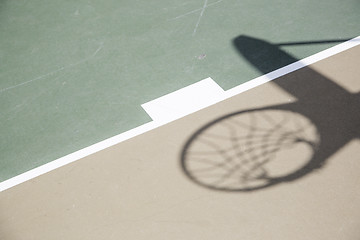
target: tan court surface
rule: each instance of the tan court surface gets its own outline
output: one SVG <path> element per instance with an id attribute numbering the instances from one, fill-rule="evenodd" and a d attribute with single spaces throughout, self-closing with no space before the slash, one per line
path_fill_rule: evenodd
<path id="1" fill-rule="evenodd" d="M 359 114 L 356 110 L 359 105 L 360 73 L 359 65 L 360 47 L 356 47 L 241 94 L 208 108 L 90 156 L 0 193 L 0 239 L 8 240 L 103 239 L 129 239 L 133 240 L 148 239 L 183 239 L 192 240 L 235 239 L 264 240 L 343 239 L 347 240 L 360 239 L 360 157 L 359 130 Z M 226 155 L 236 162 L 248 153 L 248 159 L 261 162 L 247 169 L 248 175 L 239 173 L 240 162 L 225 170 L 237 169 L 227 175 L 214 167 L 209 170 L 212 177 L 197 175 L 191 154 L 203 154 L 201 160 L 220 161 Z M 251 136 L 259 128 L 267 132 L 260 145 L 252 145 Z M 227 138 L 236 138 L 236 133 L 247 139 L 243 146 L 234 146 Z M 233 182 L 215 180 L 219 175 L 233 178 Z M 194 180 L 190 179 L 184 172 L 181 165 L 182 160 Z M 244 189 L 240 191 L 215 190 L 210 187 L 223 189 L 227 187 Z M 235 112 L 241 112 L 212 123 L 213 120 Z M 235 155 L 230 155 L 230 147 L 239 149 Z M 255 109 L 266 114 L 249 114 L 257 111 L 241 111 Z M 184 150 L 185 145 L 192 136 L 191 144 Z M 276 129 L 264 126 L 275 123 Z M 304 83 L 310 84 L 305 92 Z M 239 123 L 247 125 L 238 129 Z M 246 129 L 250 134 L 242 134 Z"/>

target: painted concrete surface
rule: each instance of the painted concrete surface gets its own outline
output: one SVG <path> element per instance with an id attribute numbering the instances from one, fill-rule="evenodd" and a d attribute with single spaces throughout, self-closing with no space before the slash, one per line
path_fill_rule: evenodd
<path id="1" fill-rule="evenodd" d="M 341 1 L 331 0 L 324 2 L 305 0 L 290 3 L 284 0 L 262 1 L 244 0 L 202 0 L 192 1 L 158 0 L 149 2 L 144 0 L 100 1 L 89 0 L 50 2 L 42 0 L 26 1 L 0 1 L 0 31 L 2 35 L 0 41 L 0 123 L 1 127 L 0 152 L 0 181 L 4 180 L 150 121 L 150 117 L 140 108 L 142 104 L 211 76 L 225 90 L 250 80 L 262 74 L 258 72 L 239 56 L 231 41 L 240 35 L 254 36 L 280 45 L 299 60 L 359 34 L 358 13 L 360 3 L 356 0 Z"/>
<path id="2" fill-rule="evenodd" d="M 360 48 L 356 47 L 285 76 L 164 126 L 97 153 L 0 193 L 0 237 L 7 240 L 24 239 L 226 239 L 355 239 L 360 235 L 359 228 L 360 223 L 359 190 L 360 179 L 358 107 L 359 77 L 358 59 Z M 193 163 L 200 158 L 202 162 L 211 161 L 210 169 Z M 212 181 L 203 182 L 204 178 L 199 171 L 207 171 Z M 293 159 L 303 162 L 294 170 Z M 234 145 L 245 137 L 245 145 Z M 229 184 L 236 189 L 229 190 L 223 187 Z M 263 136 L 259 143 L 252 136 Z M 311 84 L 311 88 L 305 87 L 304 82 Z M 231 183 L 218 178 L 231 179 Z M 245 166 L 245 175 L 240 169 Z"/>

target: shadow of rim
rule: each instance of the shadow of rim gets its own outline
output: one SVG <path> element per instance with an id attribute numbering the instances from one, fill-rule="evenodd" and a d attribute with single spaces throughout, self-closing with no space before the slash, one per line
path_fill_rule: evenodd
<path id="1" fill-rule="evenodd" d="M 274 110 L 287 111 L 292 113 L 299 114 L 297 111 L 292 110 L 291 104 L 284 104 L 282 105 L 272 106 L 239 111 L 224 115 L 209 122 L 193 133 L 182 148 L 181 157 L 181 168 L 185 175 L 195 183 L 203 187 L 213 190 L 229 192 L 250 192 L 262 189 L 271 187 L 276 185 L 282 183 L 290 182 L 298 179 L 312 172 L 321 167 L 322 167 L 323 163 L 317 160 L 316 155 L 316 150 L 317 146 L 312 146 L 312 154 L 311 156 L 302 167 L 293 172 L 288 175 L 280 177 L 266 179 L 269 180 L 266 184 L 254 187 L 236 188 L 232 189 L 225 187 L 218 187 L 203 183 L 193 176 L 193 174 L 189 170 L 186 165 L 188 151 L 190 147 L 196 140 L 199 135 L 209 128 L 218 123 L 224 120 L 240 114 L 258 111 L 270 110 Z M 310 119 L 306 119 L 313 123 Z M 319 144 L 321 146 L 321 140 Z"/>

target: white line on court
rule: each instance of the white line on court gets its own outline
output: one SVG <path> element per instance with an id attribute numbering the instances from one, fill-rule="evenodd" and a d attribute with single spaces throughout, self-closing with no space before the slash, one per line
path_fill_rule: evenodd
<path id="1" fill-rule="evenodd" d="M 145 124 L 128 131 L 115 136 L 95 144 L 70 154 L 48 163 L 9 179 L 0 183 L 0 192 L 41 175 L 73 162 L 97 152 L 149 131 L 185 116 L 184 114 L 171 118 L 168 117 L 162 118 L 158 116 L 157 120 Z M 282 76 L 319 61 L 349 49 L 358 45 L 360 45 L 360 36 L 343 43 L 301 60 L 274 71 L 228 90 L 221 94 L 223 96 L 219 97 L 214 103 L 214 99 L 209 99 L 209 103 L 202 106 L 198 109 L 193 109 L 185 114 L 187 115 L 224 100 L 251 89 Z M 183 101 L 183 97 L 179 96 L 179 104 Z"/>
<path id="2" fill-rule="evenodd" d="M 225 91 L 213 80 L 211 78 L 207 78 L 171 93 L 153 100 L 141 105 L 142 107 L 152 119 L 152 120 L 157 121 L 161 120 L 162 121 L 169 122 L 173 120 L 178 119 L 191 113 L 207 107 L 224 99 L 224 95 Z"/>

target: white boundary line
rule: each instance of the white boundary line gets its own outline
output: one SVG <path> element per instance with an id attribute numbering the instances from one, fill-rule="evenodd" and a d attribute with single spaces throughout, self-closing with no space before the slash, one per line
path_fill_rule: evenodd
<path id="1" fill-rule="evenodd" d="M 51 171 L 75 161 L 112 146 L 129 139 L 154 129 L 164 125 L 177 119 L 168 120 L 163 121 L 153 121 L 140 126 L 133 129 L 110 138 L 85 148 L 65 156 L 16 176 L 0 183 L 0 192 L 15 186 L 19 184 Z M 210 103 L 210 105 L 216 104 L 216 103 L 258 86 L 284 75 L 339 53 L 349 49 L 358 45 L 360 45 L 360 36 L 318 53 L 304 59 L 296 62 L 262 76 L 240 85 L 226 91 L 222 98 L 215 102 Z M 194 112 L 190 112 L 186 115 L 188 115 Z"/>

